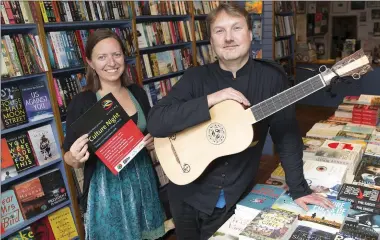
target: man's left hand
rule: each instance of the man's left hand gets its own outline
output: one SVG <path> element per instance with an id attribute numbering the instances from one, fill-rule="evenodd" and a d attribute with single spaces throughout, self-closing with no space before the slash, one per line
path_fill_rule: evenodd
<path id="1" fill-rule="evenodd" d="M 143 140 L 148 151 L 151 151 L 155 149 L 154 144 L 154 139 L 149 132 L 144 138 Z"/>
<path id="2" fill-rule="evenodd" d="M 327 209 L 331 209 L 334 208 L 334 204 L 328 199 L 327 198 L 322 196 L 315 193 L 312 193 L 312 194 L 296 199 L 295 202 L 306 211 L 308 211 L 307 203 L 308 204 L 318 205 Z"/>

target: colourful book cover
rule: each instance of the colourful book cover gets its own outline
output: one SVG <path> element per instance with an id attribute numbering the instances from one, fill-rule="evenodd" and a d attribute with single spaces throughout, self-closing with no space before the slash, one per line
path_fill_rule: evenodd
<path id="1" fill-rule="evenodd" d="M 9 149 L 16 169 L 18 173 L 33 167 L 36 166 L 36 163 L 32 148 L 28 137 L 26 133 L 24 132 L 17 132 L 17 133 L 13 135 L 6 138 Z"/>
<path id="2" fill-rule="evenodd" d="M 1 91 L 1 115 L 3 122 L 5 128 L 9 128 L 24 124 L 28 122 L 27 117 L 21 96 L 20 89 L 15 85 L 8 85 L 6 86 L 2 86 Z"/>
<path id="3" fill-rule="evenodd" d="M 22 95 L 23 103 L 25 107 L 29 122 L 32 122 L 48 118 L 54 116 L 50 100 L 48 89 L 43 81 L 33 82 L 34 83 L 22 84 L 21 83 L 20 88 Z"/>
<path id="4" fill-rule="evenodd" d="M 17 200 L 16 196 L 13 190 L 8 190 L 6 191 L 1 193 L 1 222 L 2 228 L 6 231 L 10 228 L 19 224 L 25 221 L 24 220 L 24 219 L 18 203 Z"/>
<path id="5" fill-rule="evenodd" d="M 5 138 L 2 138 L 1 141 L 1 150 L 0 148 L 1 154 L 1 181 L 3 181 L 11 178 L 17 175 L 17 172 L 10 152 L 8 147 L 7 142 Z"/>
<path id="6" fill-rule="evenodd" d="M 297 215 L 287 211 L 272 209 L 264 209 L 255 217 L 239 235 L 239 240 L 258 239 L 280 239 L 284 240 L 289 238 L 293 232 L 298 222 Z"/>
<path id="7" fill-rule="evenodd" d="M 237 208 L 241 206 L 252 208 L 260 210 L 268 208 L 270 208 L 273 204 L 285 191 L 284 189 L 276 187 L 271 185 L 261 184 L 256 184 L 249 194 L 245 197 L 237 204 Z"/>
<path id="8" fill-rule="evenodd" d="M 31 224 L 31 227 L 35 237 L 35 239 L 42 240 L 56 240 L 53 233 L 52 228 L 49 221 L 48 217 L 44 217 L 39 220 Z"/>
<path id="9" fill-rule="evenodd" d="M 347 217 L 341 231 L 344 234 L 359 237 L 362 239 L 378 239 L 380 235 L 380 215 L 361 211 L 352 209 L 350 209 Z"/>
<path id="10" fill-rule="evenodd" d="M 49 162 L 54 160 L 59 159 L 60 155 L 58 150 L 57 143 L 54 136 L 52 128 L 50 124 L 48 124 L 28 131 L 28 135 L 34 151 L 34 153 L 39 163 L 39 165 L 43 165 Z"/>
<path id="11" fill-rule="evenodd" d="M 72 239 L 78 236 L 78 233 L 69 207 L 65 207 L 49 215 L 48 218 L 49 221 L 56 240 L 61 240 Z"/>
<path id="12" fill-rule="evenodd" d="M 40 178 L 36 177 L 32 179 L 25 182 L 20 183 L 14 186 L 14 190 L 24 217 L 25 219 L 29 219 L 40 214 L 48 209 L 44 196 L 45 196 L 41 185 Z"/>
<path id="13" fill-rule="evenodd" d="M 309 221 L 339 229 L 343 223 L 346 217 L 351 206 L 352 203 L 338 200 L 330 199 L 334 205 L 334 209 L 326 209 L 322 207 L 315 205 L 308 205 L 309 210 L 306 211 L 293 201 L 288 192 L 284 193 L 286 194 L 281 195 L 273 205 L 272 208 L 274 209 L 278 209 L 292 212 L 299 215 L 299 220 Z"/>
<path id="14" fill-rule="evenodd" d="M 30 226 L 27 227 L 17 232 L 10 235 L 5 239 L 10 240 L 41 240 L 43 239 L 37 238 L 35 238 L 35 236 Z"/>

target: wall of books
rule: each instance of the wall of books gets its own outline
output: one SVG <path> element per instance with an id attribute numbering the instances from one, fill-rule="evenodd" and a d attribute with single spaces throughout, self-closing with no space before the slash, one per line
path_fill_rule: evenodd
<path id="1" fill-rule="evenodd" d="M 83 178 L 83 169 L 73 169 L 63 163 L 61 145 L 65 135 L 67 108 L 74 96 L 81 91 L 86 83 L 85 72 L 85 47 L 89 33 L 99 28 L 110 28 L 121 37 L 127 50 L 126 61 L 129 77 L 144 87 L 152 106 L 170 91 L 171 87 L 179 80 L 187 68 L 216 61 L 216 57 L 211 48 L 205 19 L 208 13 L 219 5 L 218 1 L 49 1 L 1 1 L 2 50 L 1 67 L 2 87 L 1 92 L 2 146 L 2 192 L 10 191 L 3 195 L 10 203 L 19 205 L 19 220 L 10 225 L 2 224 L 4 232 L 2 238 L 21 231 L 34 231 L 33 223 L 40 221 L 47 222 L 50 215 L 68 206 L 78 228 L 78 235 L 83 236 L 83 217 L 77 202 L 82 192 Z M 238 1 L 249 11 L 253 27 L 253 37 L 251 53 L 252 58 L 272 59 L 272 2 L 254 1 Z M 19 192 L 29 189 L 22 184 L 35 188 L 34 194 L 42 200 L 34 206 L 36 208 L 55 195 L 53 206 L 47 206 L 26 215 L 23 208 L 26 203 L 30 204 L 30 197 L 23 201 Z M 158 180 L 163 196 L 168 180 L 152 152 Z M 56 184 L 46 188 L 45 179 L 49 179 Z M 50 189 L 54 186 L 61 191 Z M 168 218 L 170 214 L 167 208 Z M 65 193 L 65 197 L 60 196 Z"/>

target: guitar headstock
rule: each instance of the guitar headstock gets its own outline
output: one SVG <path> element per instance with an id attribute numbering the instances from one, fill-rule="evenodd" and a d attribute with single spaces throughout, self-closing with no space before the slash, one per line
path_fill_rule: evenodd
<path id="1" fill-rule="evenodd" d="M 356 80 L 368 72 L 373 70 L 370 63 L 368 58 L 362 49 L 361 49 L 350 55 L 344 58 L 338 62 L 329 69 L 325 67 L 325 72 L 324 70 L 321 74 L 328 85 L 332 78 L 337 76 L 340 77 L 345 77 L 350 76 Z"/>

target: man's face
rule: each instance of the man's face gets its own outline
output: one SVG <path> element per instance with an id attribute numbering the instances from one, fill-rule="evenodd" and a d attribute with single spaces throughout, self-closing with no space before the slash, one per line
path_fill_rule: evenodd
<path id="1" fill-rule="evenodd" d="M 211 25 L 211 35 L 210 42 L 215 52 L 219 59 L 223 61 L 232 61 L 245 58 L 249 55 L 249 51 L 252 39 L 252 32 L 248 28 L 245 18 L 242 16 L 232 16 L 228 15 L 225 11 L 218 14 L 215 20 Z"/>

